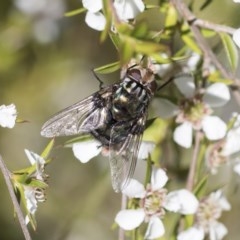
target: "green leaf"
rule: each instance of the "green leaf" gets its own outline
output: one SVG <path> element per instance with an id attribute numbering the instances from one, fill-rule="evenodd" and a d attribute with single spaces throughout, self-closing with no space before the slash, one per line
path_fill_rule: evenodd
<path id="1" fill-rule="evenodd" d="M 201 50 L 200 49 L 196 43 L 196 41 L 189 35 L 191 34 L 184 34 L 181 36 L 184 43 L 193 51 L 199 54 L 201 54 Z"/>
<path id="2" fill-rule="evenodd" d="M 71 17 L 82 13 L 86 11 L 88 11 L 84 8 L 78 8 L 80 9 L 76 9 L 65 13 L 64 16 L 67 17 Z"/>
<path id="3" fill-rule="evenodd" d="M 29 182 L 27 184 L 25 183 L 26 186 L 28 186 L 36 188 L 42 188 L 44 189 L 48 187 L 48 185 L 43 181 L 42 181 L 35 179 L 31 178 Z"/>
<path id="4" fill-rule="evenodd" d="M 197 197 L 198 195 L 198 197 L 203 195 L 206 189 L 206 185 L 209 177 L 209 175 L 205 175 L 199 182 L 197 186 L 195 187 L 194 192 Z"/>
<path id="5" fill-rule="evenodd" d="M 201 54 L 201 51 L 196 42 L 193 38 L 193 37 L 188 25 L 184 24 L 181 27 L 181 37 L 184 43 L 193 51 L 199 54 Z"/>
<path id="6" fill-rule="evenodd" d="M 17 118 L 16 121 L 16 123 L 29 123 L 29 121 L 28 120 L 20 119 L 22 118 Z"/>
<path id="7" fill-rule="evenodd" d="M 235 71 L 238 65 L 238 50 L 232 39 L 229 35 L 224 33 L 220 33 L 221 40 L 222 40 L 227 57 L 231 67 L 233 71 Z"/>
<path id="8" fill-rule="evenodd" d="M 140 39 L 142 38 L 146 38 L 146 37 L 148 34 L 148 28 L 146 22 L 141 22 L 141 23 L 135 26 L 134 30 L 133 30 L 131 35 L 136 38 Z"/>
<path id="9" fill-rule="evenodd" d="M 173 8 L 173 5 L 169 5 L 169 6 L 168 10 L 166 14 L 167 14 L 165 20 L 165 28 L 170 28 L 174 27 L 177 23 L 178 19 L 178 15 L 176 10 L 174 6 Z"/>
<path id="10" fill-rule="evenodd" d="M 215 31 L 208 29 L 201 29 L 201 33 L 202 33 L 204 37 L 208 38 L 216 36 L 217 33 Z"/>
<path id="11" fill-rule="evenodd" d="M 54 139 L 52 139 L 48 144 L 41 154 L 40 156 L 44 158 L 45 159 L 47 159 L 49 155 L 53 148 L 55 140 L 54 142 Z"/>
<path id="12" fill-rule="evenodd" d="M 99 67 L 94 69 L 94 72 L 98 73 L 103 74 L 111 73 L 117 71 L 119 68 L 120 70 L 120 62 L 118 61 L 113 63 L 112 63 Z"/>
<path id="13" fill-rule="evenodd" d="M 110 32 L 109 35 L 116 49 L 119 51 L 119 47 L 121 42 L 120 41 L 119 35 L 112 32 Z"/>
<path id="14" fill-rule="evenodd" d="M 119 48 L 121 64 L 122 65 L 130 61 L 130 60 L 133 56 L 135 51 L 135 46 L 134 42 L 129 39 L 129 41 L 126 41 L 122 43 L 120 49 Z"/>
<path id="15" fill-rule="evenodd" d="M 162 45 L 157 43 L 145 41 L 141 41 L 139 40 L 135 42 L 135 51 L 141 53 L 148 55 L 158 52 L 163 51 L 165 50 L 165 46 Z"/>

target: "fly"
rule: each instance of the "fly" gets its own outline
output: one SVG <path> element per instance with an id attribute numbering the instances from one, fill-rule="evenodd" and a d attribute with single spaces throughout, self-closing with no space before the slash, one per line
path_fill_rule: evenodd
<path id="1" fill-rule="evenodd" d="M 48 120 L 43 126 L 40 134 L 45 137 L 50 137 L 67 136 L 79 134 L 90 134 L 101 143 L 104 151 L 108 153 L 110 165 L 112 183 L 113 189 L 117 192 L 126 187 L 134 172 L 138 155 L 139 149 L 147 118 L 148 108 L 150 102 L 157 88 L 155 77 L 150 68 L 145 68 L 139 65 L 135 65 L 127 69 L 123 78 L 117 83 L 102 88 L 88 97 L 72 105 L 61 111 Z"/>

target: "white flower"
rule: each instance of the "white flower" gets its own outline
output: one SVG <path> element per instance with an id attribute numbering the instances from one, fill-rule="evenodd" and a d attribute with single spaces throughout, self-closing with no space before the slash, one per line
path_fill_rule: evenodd
<path id="1" fill-rule="evenodd" d="M 144 220 L 149 223 L 145 235 L 145 239 L 153 239 L 161 237 L 165 233 L 165 229 L 163 223 L 161 219 L 165 214 L 165 209 L 169 211 L 176 212 L 183 214 L 190 214 L 195 213 L 198 206 L 198 202 L 196 198 L 193 194 L 188 191 L 184 189 L 178 191 L 174 191 L 167 194 L 167 190 L 164 187 L 168 180 L 166 173 L 161 169 L 157 169 L 152 172 L 151 182 L 145 190 L 143 185 L 136 180 L 131 178 L 129 185 L 121 192 L 130 198 L 136 198 L 141 200 L 139 204 L 140 208 L 136 209 L 131 209 L 121 210 L 116 216 L 115 221 L 119 226 L 125 230 L 132 230 L 139 226 Z"/>
<path id="2" fill-rule="evenodd" d="M 238 47 L 240 48 L 240 28 L 236 30 L 235 30 L 233 34 L 233 40 Z"/>
<path id="3" fill-rule="evenodd" d="M 145 7 L 143 1 L 141 0 L 115 0 L 114 2 L 114 6 L 118 15 L 118 17 L 122 20 L 126 20 L 135 18 L 140 12 L 143 12 Z"/>
<path id="4" fill-rule="evenodd" d="M 233 0 L 233 2 L 238 3 L 240 3 L 240 0 Z"/>
<path id="5" fill-rule="evenodd" d="M 182 232 L 178 235 L 177 240 L 189 240 L 194 239 L 199 240 L 203 240 L 205 236 L 209 236 L 209 240 L 221 240 L 227 233 L 227 228 L 221 223 L 217 221 L 221 216 L 222 211 L 230 210 L 231 206 L 230 205 L 219 189 L 218 191 L 211 193 L 208 197 L 204 198 L 200 201 L 199 206 L 195 214 L 195 224 L 188 229 Z"/>
<path id="6" fill-rule="evenodd" d="M 100 31 L 104 30 L 106 24 L 106 20 L 104 15 L 100 12 L 103 6 L 102 4 L 102 0 L 83 0 L 82 2 L 84 7 L 88 10 L 87 15 L 86 13 L 85 21 L 89 27 L 90 27 L 96 30 Z"/>
<path id="7" fill-rule="evenodd" d="M 36 179 L 40 180 L 44 180 L 46 176 L 45 175 L 44 171 L 45 161 L 42 157 L 35 153 L 26 149 L 24 150 L 27 157 L 31 164 L 32 165 L 36 165 L 36 170 L 35 175 Z"/>
<path id="8" fill-rule="evenodd" d="M 38 202 L 42 202 L 45 201 L 45 197 L 44 192 L 45 188 L 43 187 L 32 185 L 30 184 L 26 185 L 28 184 L 24 185 L 23 186 L 24 192 L 24 196 L 26 200 L 26 205 L 28 212 L 28 214 L 25 219 L 26 224 L 28 224 L 30 220 L 29 218 L 29 214 L 34 215 L 37 209 L 37 206 Z M 34 180 L 38 180 L 40 184 L 40 182 L 44 183 L 47 177 L 44 171 L 45 160 L 42 157 L 35 153 L 26 149 L 25 148 L 25 153 L 30 161 L 31 165 L 35 165 L 35 171 L 29 175 Z M 44 186 L 47 184 L 43 184 Z"/>
<path id="9" fill-rule="evenodd" d="M 17 116 L 16 106 L 13 104 L 9 105 L 1 105 L 0 108 L 0 126 L 9 128 L 13 128 L 15 124 Z"/>
<path id="10" fill-rule="evenodd" d="M 196 89 L 192 77 L 180 77 L 175 80 L 175 83 L 179 90 L 186 98 L 182 100 L 180 107 L 179 106 L 176 122 L 181 124 L 174 130 L 173 136 L 173 140 L 181 146 L 189 149 L 192 145 L 193 130 L 203 130 L 206 137 L 210 140 L 217 140 L 221 139 L 225 136 L 227 129 L 225 122 L 216 116 L 209 116 L 212 112 L 211 107 L 219 107 L 225 105 L 230 99 L 230 94 L 229 90 L 226 85 L 221 83 L 217 83 L 213 84 L 208 87 L 203 95 L 196 94 Z M 176 107 L 172 109 L 176 114 Z M 170 110 L 168 108 L 168 113 Z M 168 107 L 172 105 L 168 105 Z"/>
<path id="11" fill-rule="evenodd" d="M 80 162 L 85 163 L 87 162 L 96 156 L 101 153 L 105 156 L 107 156 L 107 153 L 105 153 L 105 149 L 99 141 L 93 139 L 93 140 L 84 141 L 75 143 L 72 146 L 72 148 L 74 155 Z M 155 146 L 156 145 L 152 142 L 146 141 L 142 141 L 139 150 L 138 155 L 138 159 L 146 159 L 148 156 L 153 150 Z"/>
<path id="12" fill-rule="evenodd" d="M 85 18 L 85 22 L 86 22 L 88 26 L 96 30 L 100 31 L 104 30 L 106 24 L 106 20 L 104 15 L 103 15 L 101 11 L 103 6 L 102 4 L 102 0 L 82 0 L 83 5 L 88 11 Z M 143 1 L 141 0 L 115 0 L 114 2 L 114 6 L 117 14 L 120 19 L 126 21 L 129 19 L 132 19 L 136 17 L 139 13 L 143 11 L 145 7 Z"/>

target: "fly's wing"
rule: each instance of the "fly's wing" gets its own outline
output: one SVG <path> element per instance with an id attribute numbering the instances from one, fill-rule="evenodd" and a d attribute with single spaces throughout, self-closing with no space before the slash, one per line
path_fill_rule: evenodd
<path id="1" fill-rule="evenodd" d="M 111 172 L 112 184 L 114 191 L 119 192 L 127 186 L 130 178 L 133 176 L 135 169 L 138 156 L 139 149 L 146 120 L 146 116 L 145 116 L 131 123 L 132 127 L 129 132 L 124 142 L 116 145 L 109 146 L 110 154 L 109 159 Z M 111 132 L 115 133 L 114 132 L 114 126 Z"/>
<path id="2" fill-rule="evenodd" d="M 107 87 L 81 101 L 74 104 L 61 111 L 55 115 L 44 124 L 41 131 L 41 135 L 45 137 L 67 136 L 71 135 L 75 135 L 81 133 L 87 133 L 94 129 L 95 129 L 103 125 L 107 115 L 108 110 L 104 103 L 106 102 L 106 98 L 110 95 L 112 91 L 112 87 Z"/>

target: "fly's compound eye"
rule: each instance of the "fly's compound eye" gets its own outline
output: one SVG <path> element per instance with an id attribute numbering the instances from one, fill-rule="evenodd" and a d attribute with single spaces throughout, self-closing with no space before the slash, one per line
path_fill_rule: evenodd
<path id="1" fill-rule="evenodd" d="M 141 72 L 139 69 L 131 69 L 127 71 L 127 73 L 128 77 L 136 81 L 141 82 L 142 79 Z"/>

